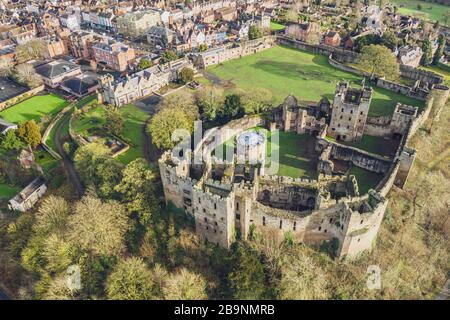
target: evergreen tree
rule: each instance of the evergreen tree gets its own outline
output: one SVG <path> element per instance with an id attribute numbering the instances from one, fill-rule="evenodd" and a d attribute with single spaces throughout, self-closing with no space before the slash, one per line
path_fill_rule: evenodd
<path id="1" fill-rule="evenodd" d="M 445 37 L 442 35 L 440 35 L 438 41 L 438 47 L 433 58 L 432 64 L 435 65 L 437 65 L 441 59 L 443 55 L 446 43 Z"/>
<path id="2" fill-rule="evenodd" d="M 421 63 L 423 66 L 427 66 L 431 64 L 432 62 L 432 48 L 430 40 L 427 37 L 423 42 L 422 47 L 423 55 L 421 59 Z"/>

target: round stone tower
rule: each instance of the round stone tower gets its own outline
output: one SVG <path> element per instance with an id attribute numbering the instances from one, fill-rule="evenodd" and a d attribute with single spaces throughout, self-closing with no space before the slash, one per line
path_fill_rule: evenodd
<path id="1" fill-rule="evenodd" d="M 245 131 L 238 136 L 237 141 L 237 156 L 241 163 L 258 164 L 263 163 L 265 158 L 266 144 L 266 140 L 263 134 L 253 131 Z"/>

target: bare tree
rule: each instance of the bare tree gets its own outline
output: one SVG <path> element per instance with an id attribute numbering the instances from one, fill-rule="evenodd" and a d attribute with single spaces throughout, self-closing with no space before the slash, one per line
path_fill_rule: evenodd
<path id="1" fill-rule="evenodd" d="M 23 84 L 25 84 L 30 87 L 34 87 L 42 83 L 42 80 L 40 76 L 35 71 L 32 65 L 30 64 L 25 64 L 27 63 L 16 66 L 15 70 L 15 76 L 18 81 Z"/>
<path id="2" fill-rule="evenodd" d="M 44 41 L 40 39 L 34 39 L 36 40 L 31 40 L 23 44 L 17 46 L 15 52 L 16 59 L 19 63 L 23 63 L 35 59 L 40 59 L 44 58 L 46 50 L 46 45 Z"/>
<path id="3" fill-rule="evenodd" d="M 0 76 L 5 77 L 7 77 L 11 75 L 12 73 L 12 63 L 10 60 L 6 59 L 1 59 L 0 62 Z"/>

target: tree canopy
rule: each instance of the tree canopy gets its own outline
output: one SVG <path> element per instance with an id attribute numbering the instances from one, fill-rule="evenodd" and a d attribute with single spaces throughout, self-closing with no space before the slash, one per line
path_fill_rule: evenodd
<path id="1" fill-rule="evenodd" d="M 179 136 L 171 136 L 178 130 L 183 130 L 181 133 L 186 131 L 192 134 L 193 130 L 193 120 L 184 111 L 170 108 L 166 108 L 159 111 L 151 120 L 148 127 L 148 131 L 150 134 L 153 142 L 155 146 L 161 149 L 169 149 L 174 147 L 178 143 L 184 139 Z"/>
<path id="2" fill-rule="evenodd" d="M 391 79 L 395 79 L 399 76 L 400 70 L 399 64 L 396 59 L 392 52 L 386 47 L 382 45 L 371 45 L 363 47 L 363 48 L 359 58 L 358 63 L 359 68 L 369 73 L 370 73 L 371 77 L 375 76 L 380 77 L 386 77 Z"/>
<path id="3" fill-rule="evenodd" d="M 41 134 L 39 125 L 33 120 L 29 120 L 24 123 L 19 125 L 18 130 L 18 135 L 24 142 L 32 147 L 34 147 L 38 146 L 41 142 Z"/>

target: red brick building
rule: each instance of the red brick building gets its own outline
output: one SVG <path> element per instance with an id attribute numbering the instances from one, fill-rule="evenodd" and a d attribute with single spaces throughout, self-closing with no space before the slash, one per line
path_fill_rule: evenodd
<path id="1" fill-rule="evenodd" d="M 337 32 L 333 31 L 330 31 L 325 35 L 324 40 L 324 44 L 330 46 L 337 47 L 339 46 L 341 42 L 341 38 L 339 34 Z"/>

